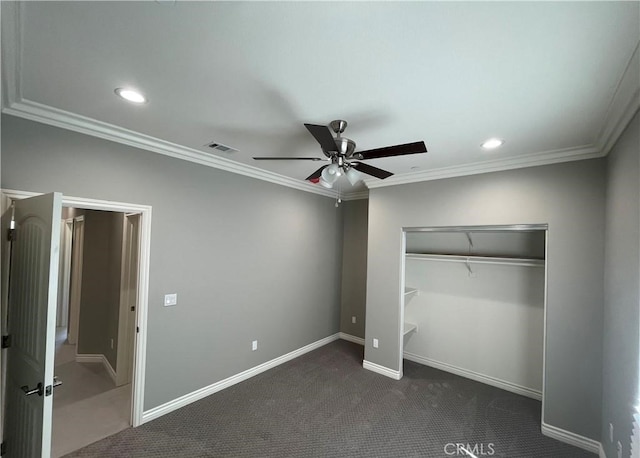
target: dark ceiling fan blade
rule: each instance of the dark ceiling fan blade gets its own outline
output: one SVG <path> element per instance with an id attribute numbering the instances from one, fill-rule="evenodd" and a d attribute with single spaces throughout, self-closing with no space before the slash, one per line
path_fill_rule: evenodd
<path id="1" fill-rule="evenodd" d="M 323 125 L 318 125 L 308 124 L 304 123 L 305 126 L 318 142 L 321 146 L 324 151 L 337 151 L 335 140 L 328 127 Z"/>
<path id="2" fill-rule="evenodd" d="M 326 159 L 315 157 L 253 157 L 254 160 L 299 160 L 318 161 L 325 161 Z"/>
<path id="3" fill-rule="evenodd" d="M 389 177 L 393 175 L 393 173 L 384 170 L 361 162 L 352 162 L 351 166 L 357 170 L 357 171 L 365 173 L 380 179 L 384 179 Z"/>
<path id="4" fill-rule="evenodd" d="M 386 157 L 428 152 L 423 141 L 419 142 L 410 143 L 386 147 L 356 152 L 354 156 L 361 155 L 362 159 L 372 159 Z"/>
<path id="5" fill-rule="evenodd" d="M 306 180 L 310 181 L 319 179 L 323 170 L 331 164 L 328 164 L 320 168 L 314 172 L 309 176 L 304 180 Z"/>

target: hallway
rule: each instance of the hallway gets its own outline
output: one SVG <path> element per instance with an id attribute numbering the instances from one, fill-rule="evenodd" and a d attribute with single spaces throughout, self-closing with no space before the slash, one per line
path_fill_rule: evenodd
<path id="1" fill-rule="evenodd" d="M 131 384 L 117 387 L 102 363 L 79 363 L 75 361 L 76 347 L 66 343 L 66 329 L 58 328 L 56 335 L 55 375 L 64 383 L 55 389 L 53 405 L 52 457 L 57 458 L 94 442 L 130 427 L 131 397 Z"/>

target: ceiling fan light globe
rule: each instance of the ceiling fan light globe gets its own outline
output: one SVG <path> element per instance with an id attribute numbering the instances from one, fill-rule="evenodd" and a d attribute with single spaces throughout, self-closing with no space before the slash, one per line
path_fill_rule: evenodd
<path id="1" fill-rule="evenodd" d="M 346 172 L 346 176 L 351 185 L 354 186 L 360 181 L 362 180 L 362 174 L 356 170 L 352 168 L 351 168 Z"/>
<path id="2" fill-rule="evenodd" d="M 340 168 L 337 164 L 333 163 L 326 169 L 329 174 L 334 175 L 334 174 L 339 175 L 340 173 Z"/>
<path id="3" fill-rule="evenodd" d="M 324 187 L 330 189 L 333 187 L 333 182 L 329 182 L 325 180 L 321 177 L 319 181 L 320 184 Z"/>
<path id="4" fill-rule="evenodd" d="M 338 178 L 339 177 L 338 173 L 339 167 L 335 164 L 331 164 L 331 165 L 327 167 L 322 171 L 321 178 L 332 185 Z"/>

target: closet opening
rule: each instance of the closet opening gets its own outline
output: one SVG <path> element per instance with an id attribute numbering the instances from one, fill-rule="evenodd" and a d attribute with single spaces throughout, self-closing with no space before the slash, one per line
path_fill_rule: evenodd
<path id="1" fill-rule="evenodd" d="M 527 225 L 433 227 L 403 228 L 403 241 L 400 312 L 400 358 L 426 365 L 538 400 L 543 399 L 546 308 L 546 252 L 548 228 L 546 224 Z"/>

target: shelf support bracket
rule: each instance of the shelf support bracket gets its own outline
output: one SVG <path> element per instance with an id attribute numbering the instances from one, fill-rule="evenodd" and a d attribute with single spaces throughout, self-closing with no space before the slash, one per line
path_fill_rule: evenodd
<path id="1" fill-rule="evenodd" d="M 467 257 L 466 261 L 465 259 L 465 264 L 469 273 L 470 277 L 471 276 L 473 275 L 473 271 L 471 266 L 470 263 L 469 257 Z"/>
<path id="2" fill-rule="evenodd" d="M 465 232 L 467 238 L 469 243 L 469 248 L 470 252 L 472 247 L 473 248 L 474 245 L 473 242 L 471 235 L 469 232 Z"/>

